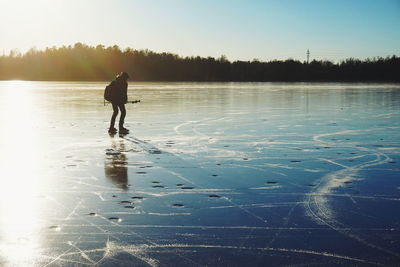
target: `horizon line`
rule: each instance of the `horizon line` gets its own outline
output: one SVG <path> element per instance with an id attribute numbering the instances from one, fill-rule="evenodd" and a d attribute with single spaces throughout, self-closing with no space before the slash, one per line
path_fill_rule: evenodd
<path id="1" fill-rule="evenodd" d="M 19 48 L 8 49 L 8 54 L 4 48 L 0 57 L 15 57 L 22 56 L 26 55 L 29 51 L 34 51 L 43 52 L 48 49 L 72 48 L 79 44 L 92 48 L 96 48 L 98 46 L 102 46 L 104 49 L 116 47 L 122 52 L 131 50 L 136 51 L 147 51 L 152 52 L 158 54 L 163 54 L 163 53 L 175 55 L 181 58 L 210 58 L 219 59 L 223 58 L 230 62 L 262 62 L 285 61 L 292 60 L 302 62 L 307 62 L 307 58 L 303 59 L 300 57 L 285 57 L 270 59 L 263 60 L 258 58 L 248 59 L 229 59 L 224 53 L 219 56 L 213 56 L 207 55 L 207 56 L 196 54 L 198 55 L 182 55 L 177 52 L 167 51 L 157 51 L 146 48 L 134 48 L 129 46 L 125 47 L 121 46 L 117 44 L 111 45 L 106 45 L 102 44 L 92 45 L 81 42 L 76 42 L 72 44 L 69 44 L 46 46 L 42 48 L 37 48 L 35 45 L 30 48 L 25 50 L 21 52 Z M 400 57 L 396 54 L 384 55 L 386 56 L 378 55 L 371 56 L 365 57 L 345 57 L 341 59 L 334 60 L 327 57 L 320 57 L 310 58 L 309 62 L 316 61 L 328 61 L 334 63 L 338 63 L 343 62 L 350 59 L 364 61 L 368 60 L 383 59 L 393 57 Z M 308 48 L 304 52 L 305 56 L 309 50 L 312 56 L 312 50 Z M 15 52 L 15 56 L 10 55 Z"/>

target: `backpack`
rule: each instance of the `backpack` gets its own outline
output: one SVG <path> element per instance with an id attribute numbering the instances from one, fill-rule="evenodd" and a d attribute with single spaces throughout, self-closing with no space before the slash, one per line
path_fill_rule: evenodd
<path id="1" fill-rule="evenodd" d="M 115 81 L 113 81 L 108 85 L 107 85 L 104 91 L 104 98 L 106 101 L 113 102 L 111 101 L 115 100 L 116 89 L 115 88 Z"/>

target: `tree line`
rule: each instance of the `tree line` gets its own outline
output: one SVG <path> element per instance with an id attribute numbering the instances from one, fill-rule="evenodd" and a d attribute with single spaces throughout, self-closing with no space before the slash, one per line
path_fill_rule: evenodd
<path id="1" fill-rule="evenodd" d="M 381 57 L 363 60 L 351 58 L 336 63 L 326 60 L 313 60 L 308 63 L 292 59 L 263 62 L 258 60 L 246 61 L 229 61 L 224 55 L 219 58 L 207 57 L 183 57 L 170 53 L 158 53 L 148 50 L 137 50 L 130 48 L 122 50 L 117 45 L 106 47 L 102 45 L 90 46 L 80 43 L 71 46 L 53 47 L 42 50 L 32 49 L 23 54 L 13 51 L 6 55 L 0 56 L 0 80 L 12 79 L 33 80 L 86 81 L 100 81 L 113 79 L 116 73 L 123 71 L 130 73 L 135 81 L 202 81 L 206 82 L 223 81 L 336 81 L 355 82 L 359 81 L 376 82 L 400 82 L 400 57 L 394 55 L 386 58 Z"/>

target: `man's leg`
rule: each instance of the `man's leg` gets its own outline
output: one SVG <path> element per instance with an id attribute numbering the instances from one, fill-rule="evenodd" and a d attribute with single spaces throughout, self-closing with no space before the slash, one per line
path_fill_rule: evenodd
<path id="1" fill-rule="evenodd" d="M 124 104 L 120 104 L 119 107 L 119 108 L 121 112 L 119 123 L 119 129 L 123 129 L 124 121 L 126 115 L 126 111 L 125 106 Z"/>
<path id="2" fill-rule="evenodd" d="M 113 129 L 114 127 L 116 118 L 118 114 L 118 105 L 113 103 L 112 102 L 113 112 L 110 123 L 110 129 Z"/>

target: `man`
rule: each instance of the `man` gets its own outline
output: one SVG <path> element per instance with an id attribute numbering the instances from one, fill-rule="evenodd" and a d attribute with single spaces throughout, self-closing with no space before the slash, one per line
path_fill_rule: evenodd
<path id="1" fill-rule="evenodd" d="M 114 134 L 118 131 L 114 128 L 115 120 L 118 114 L 118 108 L 121 112 L 119 123 L 119 134 L 128 134 L 129 130 L 123 127 L 124 121 L 126 114 L 125 104 L 127 103 L 127 91 L 128 85 L 127 81 L 129 77 L 128 73 L 124 72 L 121 72 L 111 84 L 113 91 L 113 98 L 111 102 L 113 109 L 113 113 L 111 119 L 110 126 L 108 131 L 110 134 Z"/>

